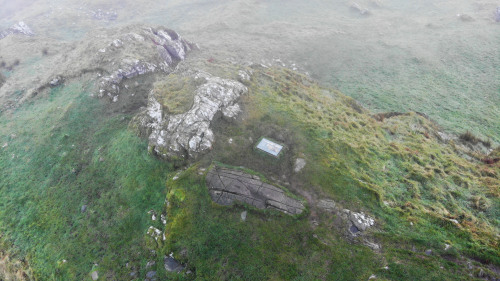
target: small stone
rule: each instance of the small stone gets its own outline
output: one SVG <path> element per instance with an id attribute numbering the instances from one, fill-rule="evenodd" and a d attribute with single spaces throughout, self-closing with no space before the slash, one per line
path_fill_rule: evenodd
<path id="1" fill-rule="evenodd" d="M 84 213 L 86 211 L 87 207 L 87 205 L 82 205 L 81 208 L 81 213 Z"/>
<path id="2" fill-rule="evenodd" d="M 384 266 L 383 269 L 385 270 L 389 270 L 389 267 L 388 266 Z"/>
<path id="3" fill-rule="evenodd" d="M 156 275 L 156 271 L 149 271 L 148 273 L 147 271 L 146 278 L 147 278 L 151 279 L 155 277 Z"/>
<path id="4" fill-rule="evenodd" d="M 376 279 L 378 277 L 374 274 L 372 274 L 369 278 L 368 280 Z"/>
<path id="5" fill-rule="evenodd" d="M 154 261 L 148 261 L 146 265 L 146 269 L 147 268 L 154 266 L 156 262 Z"/>
<path id="6" fill-rule="evenodd" d="M 229 138 L 228 141 L 229 144 L 232 144 L 233 143 L 233 139 L 231 138 Z"/>
<path id="7" fill-rule="evenodd" d="M 306 163 L 305 159 L 301 158 L 297 158 L 295 161 L 294 170 L 295 173 L 298 173 L 299 172 L 305 167 Z"/>
<path id="8" fill-rule="evenodd" d="M 427 249 L 426 251 L 425 249 L 425 254 L 428 255 L 432 255 L 432 250 L 431 249 Z"/>
<path id="9" fill-rule="evenodd" d="M 63 79 L 62 78 L 61 76 L 57 76 L 51 80 L 49 84 L 52 86 L 57 86 L 61 84 Z"/>
<path id="10" fill-rule="evenodd" d="M 247 213 L 247 211 L 243 211 L 241 214 L 241 219 L 242 221 L 246 221 Z"/>
<path id="11" fill-rule="evenodd" d="M 98 279 L 98 271 L 94 271 L 91 273 L 91 277 L 93 281 L 94 279 L 94 281 Z"/>

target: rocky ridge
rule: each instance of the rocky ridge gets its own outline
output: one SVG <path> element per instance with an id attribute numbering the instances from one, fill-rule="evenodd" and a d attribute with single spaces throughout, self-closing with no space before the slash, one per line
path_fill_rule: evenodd
<path id="1" fill-rule="evenodd" d="M 140 25 L 133 25 L 119 28 L 97 30 L 80 41 L 72 42 L 59 42 L 55 44 L 47 39 L 35 37 L 28 42 L 20 41 L 16 37 L 0 41 L 2 48 L 12 47 L 18 44 L 26 44 L 33 46 L 44 44 L 52 44 L 44 52 L 46 53 L 41 61 L 33 65 L 36 74 L 34 75 L 20 71 L 13 71 L 0 90 L 0 97 L 9 97 L 17 99 L 7 103 L 6 108 L 15 107 L 45 90 L 61 85 L 70 80 L 88 74 L 95 80 L 97 88 L 96 96 L 107 97 L 116 103 L 124 87 L 134 92 L 134 87 L 140 87 L 142 83 L 133 83 L 134 78 L 148 74 L 165 75 L 173 71 L 179 62 L 185 59 L 187 54 L 194 49 L 198 49 L 197 45 L 189 42 L 181 37 L 176 31 L 163 27 L 152 27 Z M 20 33 L 27 35 L 33 35 L 32 30 L 22 22 L 1 33 L 3 37 L 9 34 Z M 14 54 L 21 57 L 32 56 L 37 50 L 28 50 L 27 53 Z M 22 88 L 22 95 L 14 95 Z"/>

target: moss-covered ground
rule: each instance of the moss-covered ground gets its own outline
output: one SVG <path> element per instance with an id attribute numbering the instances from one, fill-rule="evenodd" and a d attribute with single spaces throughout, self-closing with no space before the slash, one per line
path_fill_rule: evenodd
<path id="1" fill-rule="evenodd" d="M 128 128 L 129 115 L 125 113 L 109 113 L 107 102 L 88 97 L 94 89 L 90 85 L 75 83 L 53 89 L 48 96 L 42 96 L 12 112 L 5 112 L 0 117 L 0 195 L 0 230 L 4 247 L 9 249 L 9 256 L 27 259 L 30 268 L 29 275 L 38 280 L 89 280 L 91 270 L 98 270 L 100 279 L 131 279 L 128 273 L 138 270 L 137 280 L 143 280 L 147 271 L 156 270 L 159 280 L 367 280 L 373 273 L 381 280 L 469 280 L 481 270 L 493 276 L 491 268 L 500 266 L 498 241 L 500 217 L 499 163 L 488 165 L 478 160 L 487 156 L 469 154 L 457 143 L 445 143 L 438 140 L 438 126 L 418 114 L 410 113 L 378 121 L 351 99 L 337 92 L 319 86 L 308 78 L 284 69 L 255 68 L 247 95 L 242 98 L 243 115 L 235 122 L 222 121 L 215 125 L 216 142 L 211 152 L 182 172 L 174 171 L 172 165 L 147 154 L 147 141 L 137 138 Z M 246 205 L 218 206 L 211 202 L 202 173 L 214 161 L 247 168 L 266 176 L 269 181 L 280 182 L 291 192 L 307 201 L 307 213 L 294 217 L 272 211 L 257 210 Z M 365 235 L 382 246 L 381 251 L 374 251 L 348 235 L 336 216 L 317 209 L 315 203 L 322 198 L 330 198 L 352 211 L 363 211 L 376 218 L 376 225 Z M 279 160 L 254 152 L 255 143 L 263 135 L 285 144 L 287 149 Z M 163 267 L 163 257 L 171 253 L 190 270 L 190 274 L 166 273 Z M 146 233 L 150 224 L 165 232 L 165 239 L 154 240 Z M 299 174 L 292 171 L 295 157 L 306 158 L 307 164 Z M 166 214 L 167 224 L 151 220 L 147 211 Z M 146 270 L 146 261 L 156 260 L 156 264 Z M 240 215 L 245 209 L 248 213 L 246 221 L 241 221 Z M 187 104 L 189 99 L 179 98 L 181 106 Z M 86 212 L 81 212 L 81 205 L 87 205 Z M 432 249 L 431 256 L 423 252 Z"/>

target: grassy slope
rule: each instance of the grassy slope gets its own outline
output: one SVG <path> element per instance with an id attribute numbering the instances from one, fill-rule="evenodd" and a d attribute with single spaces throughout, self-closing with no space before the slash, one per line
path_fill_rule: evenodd
<path id="1" fill-rule="evenodd" d="M 8 143 L 7 147 L 0 150 L 0 193 L 0 230 L 5 244 L 9 244 L 19 251 L 20 256 L 27 256 L 36 278 L 40 280 L 80 280 L 86 278 L 94 263 L 98 263 L 100 275 L 121 276 L 120 268 L 128 261 L 141 261 L 145 257 L 142 237 L 147 226 L 147 210 L 160 209 L 164 200 L 164 181 L 170 166 L 147 155 L 147 144 L 127 131 L 127 122 L 116 116 L 106 114 L 98 100 L 88 97 L 89 89 L 77 83 L 52 91 L 49 96 L 37 100 L 32 104 L 24 106 L 12 114 L 5 114 L 0 117 L 0 128 L 1 144 Z M 85 203 L 88 207 L 84 214 L 79 211 Z"/>
<path id="2" fill-rule="evenodd" d="M 309 213 L 296 218 L 273 212 L 262 212 L 245 206 L 221 207 L 212 203 L 196 165 L 184 172 L 178 180 L 166 180 L 171 166 L 148 155 L 146 143 L 131 134 L 126 125 L 129 116 L 106 112 L 99 100 L 87 97 L 91 90 L 86 85 L 72 84 L 52 90 L 49 97 L 43 97 L 13 113 L 0 116 L 0 144 L 9 143 L 0 150 L 0 229 L 4 245 L 9 245 L 20 257 L 27 256 L 34 276 L 41 280 L 67 280 L 88 278 L 95 262 L 102 277 L 123 279 L 131 270 L 124 267 L 127 262 L 142 270 L 138 276 L 144 277 L 146 260 L 151 258 L 148 250 L 157 250 L 156 263 L 150 270 L 157 270 L 159 278 L 213 280 L 224 279 L 267 280 L 365 280 L 373 273 L 389 280 L 469 280 L 467 267 L 457 264 L 463 255 L 500 265 L 497 240 L 499 224 L 499 168 L 468 161 L 457 155 L 458 148 L 439 143 L 434 136 L 434 125 L 420 116 L 412 114 L 377 122 L 357 107 L 353 100 L 333 91 L 321 88 L 305 77 L 283 70 L 256 70 L 248 95 L 243 98 L 244 121 L 219 125 L 214 150 L 199 163 L 200 167 L 214 160 L 237 166 L 242 165 L 269 176 L 286 175 L 292 183 L 291 191 L 303 190 L 318 197 L 331 197 L 353 211 L 364 210 L 377 218 L 377 227 L 369 235 L 384 246 L 381 253 L 375 253 L 365 246 L 347 241 L 334 216 L 309 207 Z M 286 142 L 289 155 L 272 162 L 253 152 L 253 142 L 264 134 Z M 159 213 L 167 208 L 166 241 L 157 242 L 145 235 L 150 222 L 147 211 L 153 208 Z M 169 275 L 162 269 L 163 255 L 172 252 L 197 275 Z M 305 157 L 308 164 L 301 174 L 293 175 L 290 171 L 295 156 Z M 249 209 L 247 222 L 240 222 L 240 212 Z M 432 248 L 435 255 L 425 256 L 423 250 Z M 313 216 L 320 224 L 314 228 L 309 222 Z M 79 212 L 82 204 L 89 205 L 85 213 Z M 453 246 L 449 251 L 443 251 L 445 242 Z M 457 227 L 448 219 L 456 219 L 461 223 Z M 169 201 L 169 206 L 162 206 L 166 195 Z M 157 220 L 153 226 L 164 229 Z M 226 65 L 222 71 L 232 73 Z M 387 264 L 390 270 L 380 269 Z M 233 138 L 232 145 L 225 140 Z"/>
<path id="3" fill-rule="evenodd" d="M 222 211 L 208 203 L 209 199 L 202 179 L 192 172 L 182 180 L 168 184 L 175 202 L 169 208 L 169 222 L 167 226 L 167 246 L 163 246 L 166 253 L 173 250 L 199 273 L 234 279 L 255 275 L 262 279 L 311 280 L 319 279 L 356 280 L 367 278 L 372 272 L 391 280 L 413 279 L 424 280 L 446 280 L 469 279 L 467 268 L 456 263 L 463 262 L 462 255 L 498 265 L 499 191 L 498 167 L 488 167 L 483 164 L 470 162 L 459 156 L 459 148 L 438 142 L 434 134 L 437 130 L 434 124 L 414 113 L 377 122 L 359 108 L 354 101 L 338 93 L 322 89 L 306 78 L 284 70 L 258 71 L 250 85 L 250 94 L 244 98 L 245 120 L 236 124 L 224 124 L 211 158 L 229 164 L 246 166 L 278 178 L 283 169 L 275 167 L 290 165 L 290 160 L 284 159 L 269 165 L 252 151 L 248 136 L 256 139 L 263 134 L 273 134 L 271 130 L 262 129 L 270 126 L 289 135 L 283 139 L 289 147 L 289 154 L 305 157 L 309 163 L 301 175 L 291 178 L 306 191 L 334 198 L 353 210 L 365 210 L 377 217 L 378 227 L 372 234 L 383 246 L 382 253 L 360 252 L 367 247 L 346 244 L 342 231 L 335 229 L 332 216 L 319 212 L 320 225 L 314 229 L 301 218 L 295 219 L 284 217 L 278 220 L 269 215 L 251 214 L 254 218 L 244 224 L 239 222 L 239 213 L 247 207 L 235 207 Z M 294 269 L 290 271 L 281 270 L 290 260 L 268 263 L 269 250 L 274 257 L 283 255 L 294 260 Z M 313 233 L 329 246 L 317 245 Z M 433 249 L 434 256 L 423 255 L 424 249 Z M 389 265 L 390 270 L 381 270 L 381 263 Z M 254 259 L 261 260 L 260 266 L 253 266 Z M 345 274 L 354 274 L 338 276 L 339 266 Z M 453 247 L 444 252 L 445 242 Z M 449 219 L 457 219 L 460 225 L 455 225 Z M 343 259 L 349 262 L 339 265 L 338 261 Z M 179 192 L 182 200 L 174 199 Z M 233 139 L 232 145 L 227 142 L 228 137 Z M 304 255 L 293 254 L 297 250 Z"/>

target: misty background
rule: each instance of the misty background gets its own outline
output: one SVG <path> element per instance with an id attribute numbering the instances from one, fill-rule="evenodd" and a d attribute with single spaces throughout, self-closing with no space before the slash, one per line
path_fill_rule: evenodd
<path id="1" fill-rule="evenodd" d="M 0 0 L 0 31 L 23 20 L 50 49 L 58 51 L 58 45 L 83 39 L 96 29 L 123 26 L 135 23 L 161 25 L 174 29 L 187 39 L 198 44 L 205 53 L 217 60 L 230 60 L 241 63 L 252 62 L 285 66 L 307 74 L 326 85 L 331 86 L 356 99 L 363 105 L 374 112 L 389 111 L 420 111 L 451 132 L 461 133 L 467 130 L 500 143 L 500 23 L 495 22 L 495 12 L 500 3 L 489 0 L 417 1 L 395 0 L 324 1 L 314 0 L 239 0 L 235 1 L 195 0 L 159 1 L 96 1 Z M 21 64 L 30 62 L 29 54 L 22 54 Z M 0 51 L 0 57 L 8 60 L 12 55 Z"/>

